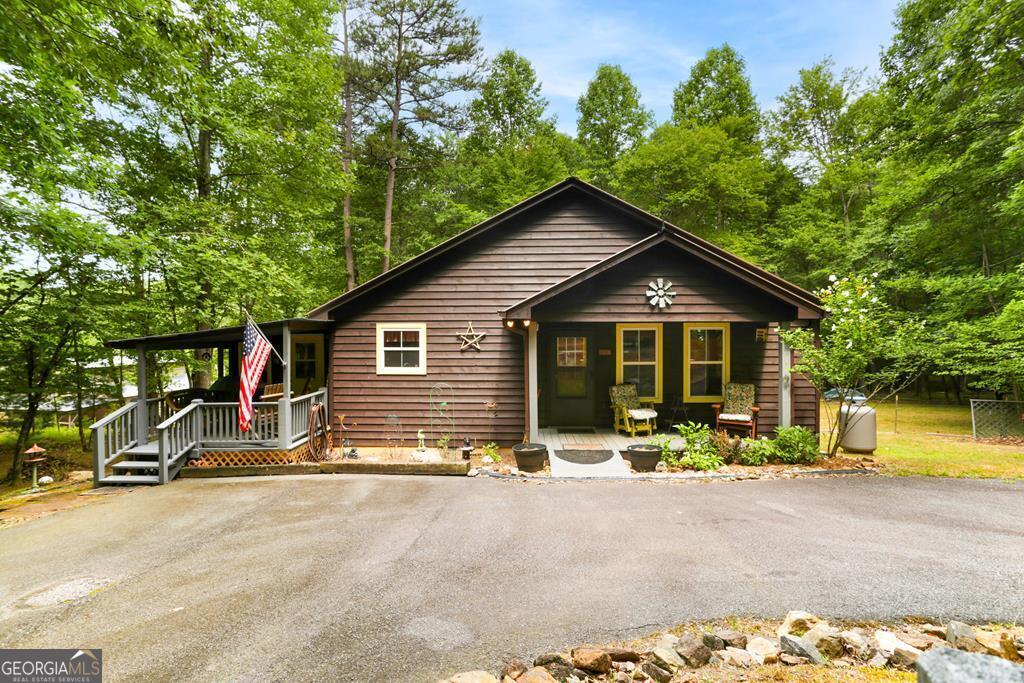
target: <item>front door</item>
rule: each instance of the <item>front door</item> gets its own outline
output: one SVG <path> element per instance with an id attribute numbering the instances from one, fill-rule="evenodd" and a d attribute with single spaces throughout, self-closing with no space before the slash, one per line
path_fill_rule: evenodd
<path id="1" fill-rule="evenodd" d="M 546 377 L 545 390 L 547 397 L 547 424 L 551 426 L 592 426 L 594 422 L 594 349 L 592 335 L 589 331 L 569 330 L 552 330 L 544 347 L 545 359 L 544 368 Z"/>

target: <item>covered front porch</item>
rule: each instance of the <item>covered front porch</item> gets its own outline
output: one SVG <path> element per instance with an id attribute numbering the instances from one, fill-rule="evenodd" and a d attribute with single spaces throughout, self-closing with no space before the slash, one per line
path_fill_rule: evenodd
<path id="1" fill-rule="evenodd" d="M 113 348 L 136 351 L 138 392 L 136 400 L 118 408 L 92 425 L 95 484 L 162 484 L 171 480 L 191 461 L 233 464 L 297 462 L 309 456 L 310 438 L 329 438 L 330 424 L 315 423 L 314 405 L 327 406 L 326 369 L 326 323 L 305 318 L 276 321 L 259 326 L 283 359 L 268 361 L 254 401 L 252 425 L 246 433 L 238 427 L 238 393 L 243 326 L 113 341 L 107 344 Z M 208 388 L 194 387 L 187 390 L 163 394 L 147 391 L 153 376 L 147 365 L 160 351 L 194 351 L 213 365 L 213 380 Z"/>

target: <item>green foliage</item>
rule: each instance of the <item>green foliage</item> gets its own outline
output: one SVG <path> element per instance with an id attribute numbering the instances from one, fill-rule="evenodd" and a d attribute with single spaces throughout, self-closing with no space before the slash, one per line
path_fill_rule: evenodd
<path id="1" fill-rule="evenodd" d="M 690 421 L 684 424 L 675 424 L 675 429 L 685 441 L 684 451 L 677 455 L 677 465 L 688 468 L 702 471 L 718 469 L 725 463 L 718 451 L 711 428 L 706 425 Z"/>
<path id="2" fill-rule="evenodd" d="M 659 447 L 661 450 L 661 461 L 671 466 L 678 465 L 678 456 L 677 452 L 673 450 L 672 445 L 673 437 L 669 434 L 653 434 L 647 439 L 646 443 Z"/>
<path id="3" fill-rule="evenodd" d="M 489 442 L 483 446 L 483 455 L 491 458 L 494 463 L 500 463 L 502 460 L 500 453 L 498 444 L 494 442 Z"/>
<path id="4" fill-rule="evenodd" d="M 745 439 L 739 457 L 739 462 L 744 465 L 751 466 L 761 466 L 773 461 L 778 457 L 778 453 L 775 442 L 764 437 L 757 439 Z"/>
<path id="5" fill-rule="evenodd" d="M 819 453 L 819 444 L 817 435 L 804 427 L 799 425 L 787 427 L 775 427 L 774 450 L 777 458 L 782 462 L 788 464 L 810 464 L 817 460 Z"/>
<path id="6" fill-rule="evenodd" d="M 578 119 L 577 128 L 579 142 L 586 156 L 587 168 L 591 181 L 605 188 L 611 184 L 613 166 L 622 154 L 640 143 L 653 124 L 653 114 L 640 104 L 640 93 L 627 74 L 617 65 L 602 64 L 577 102 Z"/>
<path id="7" fill-rule="evenodd" d="M 720 47 L 709 49 L 704 57 L 692 66 L 688 80 L 680 84 L 674 92 L 672 117 L 674 123 L 688 127 L 701 126 L 718 126 L 731 136 L 752 143 L 758 134 L 760 123 L 760 114 L 752 92 L 744 61 L 729 44 L 724 44 Z"/>
<path id="8" fill-rule="evenodd" d="M 888 398 L 916 379 L 928 364 L 930 347 L 933 337 L 921 322 L 909 317 L 900 318 L 886 303 L 872 276 L 831 277 L 832 283 L 818 293 L 826 314 L 821 326 L 820 338 L 811 328 L 795 328 L 779 331 L 780 337 L 799 354 L 792 371 L 802 374 L 821 392 L 834 388 L 840 391 L 840 400 L 834 404 L 826 403 L 826 411 L 829 424 L 829 453 L 834 456 L 846 427 L 838 418 L 839 407 L 846 402 L 851 391 L 860 389 L 869 398 Z"/>
<path id="9" fill-rule="evenodd" d="M 722 128 L 705 126 L 690 128 L 666 124 L 655 130 L 652 136 L 623 157 L 615 169 L 615 189 L 624 198 L 643 207 L 683 228 L 706 236 L 746 230 L 763 220 L 767 207 L 766 194 L 770 175 L 756 145 L 730 136 Z"/>
<path id="10" fill-rule="evenodd" d="M 481 85 L 479 95 L 470 104 L 469 112 L 472 129 L 470 137 L 485 147 L 505 145 L 511 143 L 517 144 L 523 139 L 534 135 L 543 129 L 553 127 L 553 121 L 544 117 L 548 102 L 541 94 L 541 85 L 530 62 L 511 50 L 504 50 L 496 56 L 491 66 L 491 72 Z"/>
<path id="11" fill-rule="evenodd" d="M 721 459 L 727 464 L 734 464 L 740 461 L 744 446 L 743 441 L 740 437 L 734 436 L 723 430 L 710 433 L 710 441 Z"/>

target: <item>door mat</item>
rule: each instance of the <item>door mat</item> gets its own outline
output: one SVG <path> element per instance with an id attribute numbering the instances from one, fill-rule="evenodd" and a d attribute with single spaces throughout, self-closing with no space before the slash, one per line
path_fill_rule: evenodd
<path id="1" fill-rule="evenodd" d="M 585 465 L 597 464 L 605 462 L 611 459 L 614 455 L 613 451 L 609 450 L 594 450 L 568 449 L 566 450 L 556 450 L 555 455 L 561 459 L 571 463 Z"/>
<path id="2" fill-rule="evenodd" d="M 591 427 L 561 427 L 557 429 L 557 434 L 596 434 L 595 430 Z"/>

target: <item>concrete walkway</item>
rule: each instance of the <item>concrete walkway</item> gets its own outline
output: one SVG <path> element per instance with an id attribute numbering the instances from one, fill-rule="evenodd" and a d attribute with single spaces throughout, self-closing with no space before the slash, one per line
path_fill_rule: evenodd
<path id="1" fill-rule="evenodd" d="M 869 619 L 916 615 L 1024 622 L 1024 483 L 916 478 L 855 477 L 696 484 L 605 482 L 523 483 L 476 478 L 322 475 L 297 477 L 189 480 L 132 492 L 0 530 L 0 647 L 102 647 L 107 680 L 433 681 L 459 670 L 496 667 L 506 656 L 526 657 L 551 648 L 632 637 L 691 619 L 739 614 L 781 617 L 790 608 L 806 609 L 826 616 Z"/>
<path id="2" fill-rule="evenodd" d="M 612 457 L 602 462 L 591 464 L 581 464 L 568 461 L 558 456 L 556 450 L 549 448 L 548 455 L 551 472 L 551 476 L 555 477 L 578 478 L 629 478 L 631 474 L 628 466 L 618 451 L 612 451 Z"/>

